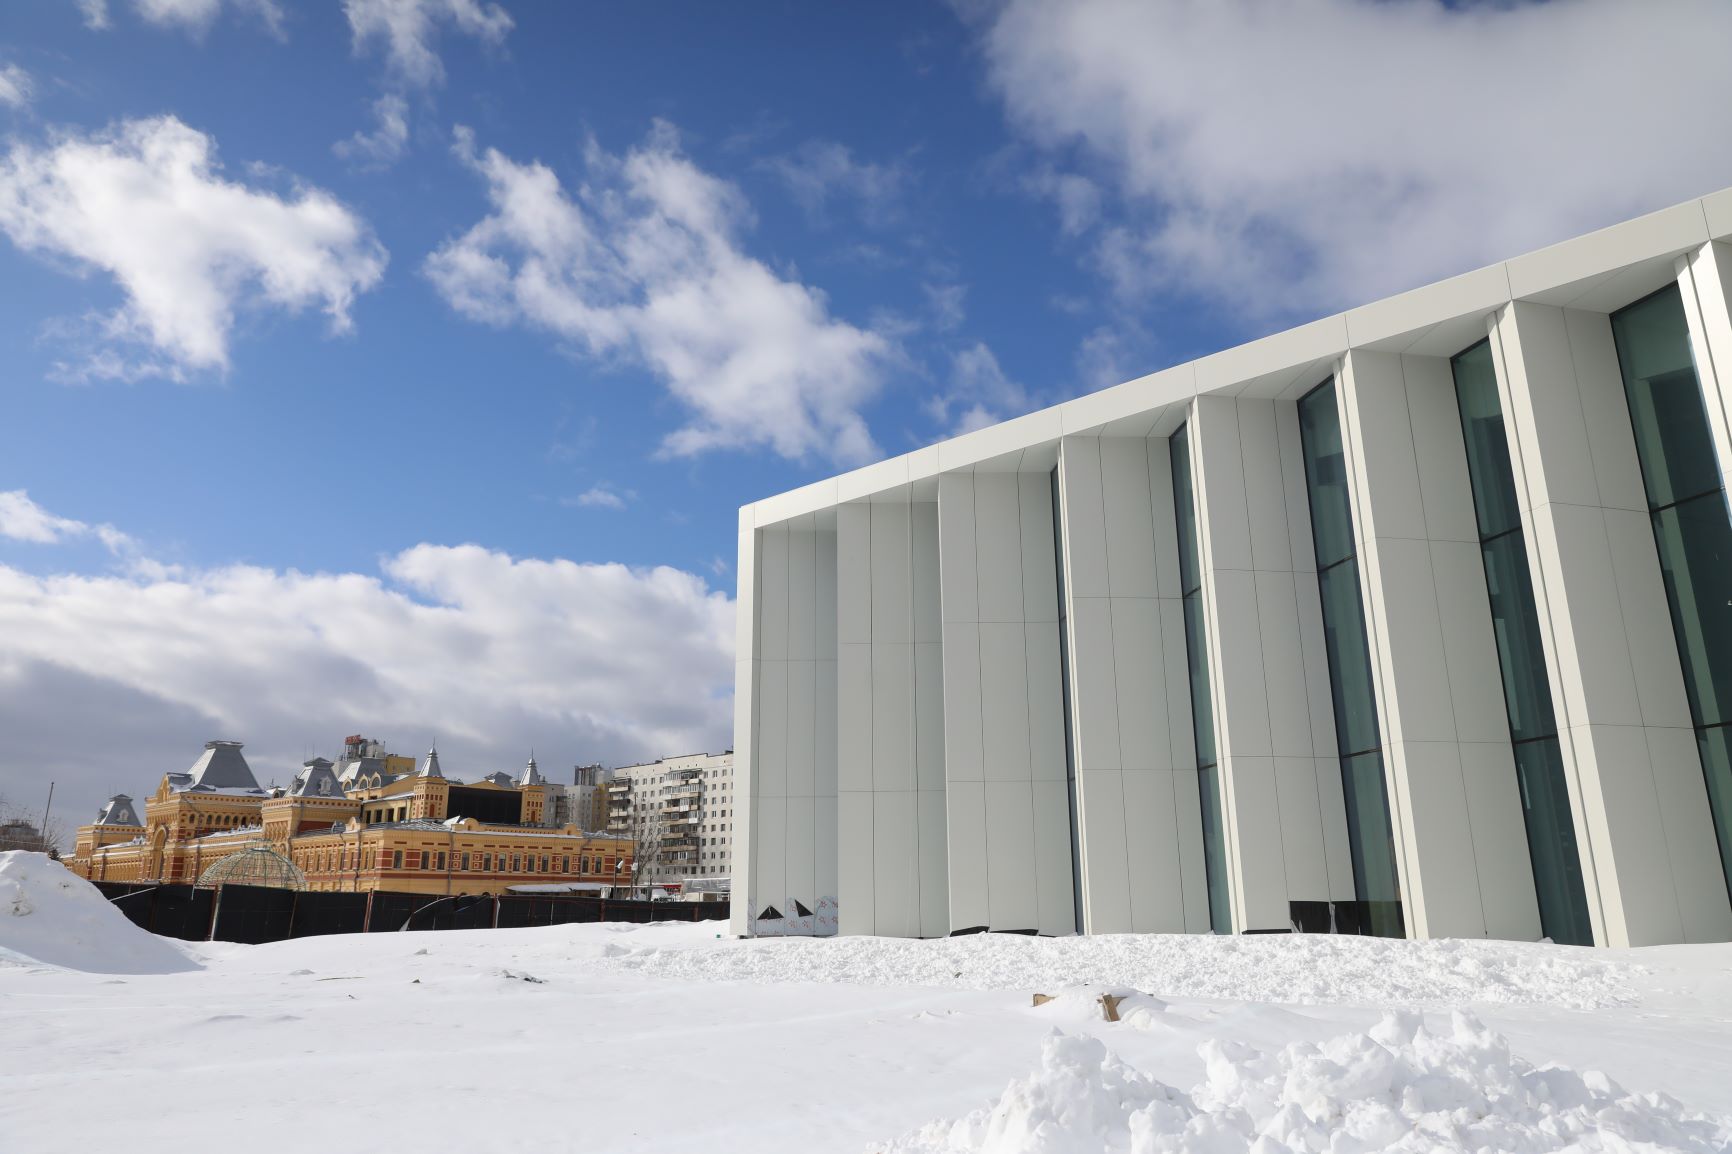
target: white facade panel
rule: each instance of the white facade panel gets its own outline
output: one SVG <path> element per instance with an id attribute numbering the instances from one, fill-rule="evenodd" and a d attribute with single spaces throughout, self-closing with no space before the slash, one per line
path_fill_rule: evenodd
<path id="1" fill-rule="evenodd" d="M 1035 859 L 1031 851 L 1034 828 L 1032 785 L 1029 781 L 989 781 L 984 785 L 989 877 L 989 925 L 1002 929 L 1025 929 L 1037 927 L 1039 921 Z"/>
<path id="2" fill-rule="evenodd" d="M 946 795 L 946 829 L 951 929 L 970 929 L 990 926 L 985 784 L 978 780 L 953 780 L 948 785 Z"/>

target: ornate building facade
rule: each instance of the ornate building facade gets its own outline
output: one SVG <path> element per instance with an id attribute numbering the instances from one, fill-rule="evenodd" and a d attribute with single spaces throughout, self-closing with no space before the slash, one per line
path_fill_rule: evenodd
<path id="1" fill-rule="evenodd" d="M 130 797 L 117 794 L 92 823 L 80 828 L 69 867 L 88 880 L 196 884 L 218 861 L 265 845 L 297 867 L 309 890 L 352 892 L 386 891 L 452 895 L 494 893 L 522 884 L 630 882 L 633 850 L 631 839 L 584 831 L 574 824 L 548 826 L 547 785 L 533 758 L 517 777 L 497 773 L 470 784 L 445 777 L 435 749 L 421 763 L 387 754 L 377 742 L 351 737 L 342 762 L 308 759 L 286 789 L 262 789 L 235 741 L 211 741 L 187 773 L 166 773 L 140 819 Z"/>

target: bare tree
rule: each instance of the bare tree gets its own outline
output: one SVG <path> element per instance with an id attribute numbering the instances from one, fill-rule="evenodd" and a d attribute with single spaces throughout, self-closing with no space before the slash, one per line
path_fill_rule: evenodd
<path id="1" fill-rule="evenodd" d="M 41 812 L 33 813 L 21 806 L 9 802 L 7 798 L 0 794 L 0 851 L 19 850 L 48 853 L 52 857 L 59 858 L 61 844 L 65 841 L 66 831 L 63 822 L 56 818 L 49 818 L 45 829 L 41 825 Z"/>

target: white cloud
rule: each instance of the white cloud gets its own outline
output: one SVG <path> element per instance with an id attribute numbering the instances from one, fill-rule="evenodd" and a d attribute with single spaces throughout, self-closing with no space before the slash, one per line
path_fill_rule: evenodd
<path id="1" fill-rule="evenodd" d="M 21 108 L 29 104 L 33 97 L 34 83 L 28 72 L 15 64 L 0 65 L 0 104 L 16 108 Z"/>
<path id="2" fill-rule="evenodd" d="M 106 0 L 75 0 L 86 27 L 92 30 L 106 30 L 110 25 L 110 19 Z"/>
<path id="3" fill-rule="evenodd" d="M 428 257 L 425 272 L 453 308 L 470 318 L 498 325 L 521 323 L 556 334 L 585 355 L 642 364 L 661 379 L 694 419 L 664 439 L 663 450 L 672 455 L 690 455 L 716 448 L 765 445 L 798 460 L 815 454 L 846 462 L 866 461 L 878 453 L 859 408 L 875 395 L 895 349 L 883 335 L 833 318 L 822 291 L 783 277 L 741 250 L 739 235 L 750 222 L 750 210 L 737 188 L 699 169 L 681 151 L 673 128 L 660 123 L 643 144 L 619 158 L 589 147 L 584 180 L 572 193 L 540 162 L 520 163 L 491 148 L 478 153 L 468 130 L 458 129 L 457 154 L 486 181 L 493 213 Z"/>
<path id="4" fill-rule="evenodd" d="M 987 14 L 981 29 L 991 80 L 1013 124 L 1059 163 L 1075 157 L 1115 195 L 1114 221 L 1097 236 L 1097 257 L 1119 288 L 1134 293 L 1153 287 L 1203 290 L 1251 312 L 1312 313 L 1377 297 L 1732 183 L 1732 143 L 1722 122 L 1732 99 L 1732 71 L 1723 67 L 1724 44 L 1732 41 L 1732 7 L 1721 0 L 1676 0 L 1659 7 L 1616 0 L 1446 7 L 1435 0 L 1243 0 L 1231 4 L 1098 0 L 1065 4 L 1012 0 Z M 1074 204 L 1066 221 L 1077 227 L 1087 219 Z"/>
<path id="5" fill-rule="evenodd" d="M 369 168 L 385 168 L 401 158 L 408 143 L 407 102 L 400 94 L 387 93 L 374 102 L 373 111 L 377 126 L 372 133 L 357 131 L 350 139 L 333 144 L 333 151 L 339 156 Z"/>
<path id="6" fill-rule="evenodd" d="M 135 550 L 135 541 L 107 523 L 95 525 L 51 513 L 31 499 L 26 490 L 0 491 L 0 537 L 37 544 L 57 544 L 84 538 L 95 538 L 113 553 L 127 553 Z"/>
<path id="7" fill-rule="evenodd" d="M 387 257 L 365 221 L 324 190 L 297 184 L 287 196 L 228 179 L 222 172 L 213 138 L 169 116 L 127 121 L 92 135 L 62 134 L 43 147 L 16 141 L 0 160 L 0 228 L 19 248 L 69 262 L 78 271 L 99 270 L 111 275 L 126 301 L 98 325 L 103 345 L 91 355 L 89 375 L 161 374 L 178 377 L 195 370 L 224 370 L 229 362 L 229 336 L 240 309 L 321 307 L 337 332 L 350 329 L 349 308 L 355 296 L 379 283 Z M 119 355 L 116 345 L 142 345 L 152 354 L 141 363 Z"/>
<path id="8" fill-rule="evenodd" d="M 983 341 L 953 353 L 948 388 L 928 400 L 926 407 L 933 419 L 947 427 L 947 435 L 954 436 L 980 429 L 1029 411 L 1033 404 L 1029 391 L 1006 375 L 990 348 Z"/>
<path id="9" fill-rule="evenodd" d="M 178 27 L 195 36 L 203 36 L 224 7 L 225 0 L 133 0 L 134 7 L 141 18 L 160 27 Z M 281 36 L 284 13 L 278 0 L 226 0 L 236 9 L 248 11 L 261 20 L 273 35 Z M 109 29 L 111 22 L 107 0 L 76 0 L 86 28 L 99 31 Z"/>
<path id="10" fill-rule="evenodd" d="M 47 767 L 24 750 L 65 759 L 90 809 L 108 792 L 149 790 L 164 770 L 185 768 L 210 737 L 238 737 L 261 778 L 284 781 L 312 745 L 329 755 L 342 734 L 364 730 L 414 754 L 436 737 L 448 770 L 470 778 L 514 765 L 530 745 L 571 762 L 635 759 L 725 746 L 731 729 L 734 605 L 729 596 L 684 570 L 515 558 L 473 545 L 451 547 L 423 544 L 385 559 L 378 574 L 298 572 L 236 565 L 163 576 L 33 575 L 0 565 L 0 712 L 10 757 L 0 760 L 0 793 L 17 793 Z M 107 724 L 112 701 L 132 720 L 118 729 Z"/>
<path id="11" fill-rule="evenodd" d="M 951 283 L 925 283 L 922 288 L 933 316 L 933 326 L 940 331 L 950 331 L 961 325 L 966 316 L 965 305 L 967 293 L 967 285 Z"/>
<path id="12" fill-rule="evenodd" d="M 809 141 L 791 154 L 777 157 L 767 162 L 767 167 L 783 181 L 796 201 L 813 220 L 822 220 L 831 198 L 858 200 L 867 223 L 880 226 L 893 222 L 897 216 L 908 173 L 901 163 L 884 164 L 856 161 L 850 149 L 840 143 L 828 141 Z"/>
<path id="13" fill-rule="evenodd" d="M 481 0 L 344 0 L 344 9 L 351 28 L 355 52 L 363 52 L 376 40 L 383 41 L 390 71 L 399 83 L 417 87 L 432 87 L 443 82 L 444 68 L 435 48 L 440 24 L 446 24 L 489 45 L 501 45 L 514 23 L 502 5 Z"/>
<path id="14" fill-rule="evenodd" d="M 622 493 L 605 484 L 599 484 L 572 498 L 566 499 L 562 503 L 578 507 L 601 508 L 624 510 L 628 501 L 635 498 L 635 494 L 629 491 Z"/>

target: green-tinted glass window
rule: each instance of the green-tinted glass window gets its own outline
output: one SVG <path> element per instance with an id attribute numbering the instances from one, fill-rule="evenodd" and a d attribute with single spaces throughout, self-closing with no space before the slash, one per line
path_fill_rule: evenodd
<path id="1" fill-rule="evenodd" d="M 1311 512 L 1315 556 L 1319 569 L 1336 563 L 1356 552 L 1344 449 L 1336 403 L 1334 382 L 1332 378 L 1299 401 L 1298 410 L 1305 451 L 1304 456 Z"/>
<path id="2" fill-rule="evenodd" d="M 1525 544 L 1525 535 L 1517 531 L 1487 540 L 1481 545 L 1493 627 L 1501 666 L 1512 740 L 1521 741 L 1556 734 L 1556 725 Z"/>
<path id="3" fill-rule="evenodd" d="M 1611 321 L 1672 620 L 1726 878 L 1732 884 L 1732 802 L 1726 786 L 1726 725 L 1732 721 L 1732 525 L 1691 349 L 1680 289 L 1674 284 L 1612 315 Z"/>
<path id="4" fill-rule="evenodd" d="M 1338 750 L 1344 756 L 1378 748 L 1380 741 L 1370 658 L 1365 630 L 1357 564 L 1351 561 L 1324 570 L 1318 575 L 1322 599 L 1325 641 L 1331 680 L 1337 690 L 1333 695 Z"/>
<path id="5" fill-rule="evenodd" d="M 1520 527 L 1520 517 L 1501 402 L 1489 342 L 1482 341 L 1452 361 L 1479 533 L 1483 539 Z"/>
<path id="6" fill-rule="evenodd" d="M 1655 534 L 1695 724 L 1716 725 L 1732 721 L 1732 593 L 1732 525 L 1723 493 L 1718 490 L 1653 513 Z"/>
<path id="7" fill-rule="evenodd" d="M 1687 323 L 1678 286 L 1673 285 L 1613 315 L 1611 321 L 1624 376 L 1627 398 L 1650 508 L 1658 508 L 1720 488 L 1722 483 L 1690 347 Z"/>
<path id="8" fill-rule="evenodd" d="M 1556 942 L 1589 945 L 1593 941 L 1544 655 L 1544 647 L 1511 464 L 1510 450 L 1489 342 L 1484 340 L 1451 360 L 1479 531 L 1489 607 L 1497 649 L 1542 931 Z"/>
<path id="9" fill-rule="evenodd" d="M 1724 871 L 1728 878 L 1732 878 L 1732 729 L 1720 726 L 1698 730 L 1698 744 L 1704 767 L 1711 812 L 1715 825 Z"/>
<path id="10" fill-rule="evenodd" d="M 1318 573 L 1320 599 L 1356 895 L 1364 907 L 1368 932 L 1400 937 L 1404 932 L 1389 805 L 1381 757 L 1375 693 L 1358 570 L 1346 465 L 1333 377 L 1297 402 Z"/>
<path id="11" fill-rule="evenodd" d="M 1591 945 L 1593 939 L 1560 746 L 1556 735 L 1535 741 L 1519 742 L 1513 747 L 1543 932 L 1557 943 Z"/>
<path id="12" fill-rule="evenodd" d="M 1182 600 L 1185 624 L 1189 678 L 1197 761 L 1200 766 L 1212 766 L 1217 761 L 1210 695 L 1210 682 L 1207 661 L 1206 637 L 1203 620 L 1203 609 L 1200 595 L 1192 593 Z"/>
<path id="13" fill-rule="evenodd" d="M 1367 901 L 1395 901 L 1400 897 L 1386 796 L 1381 752 L 1373 751 L 1342 759 L 1343 782 L 1356 892 L 1359 899 Z"/>
<path id="14" fill-rule="evenodd" d="M 1195 502 L 1187 426 L 1183 425 L 1168 439 L 1173 483 L 1194 743 L 1198 768 L 1207 891 L 1212 929 L 1224 934 L 1232 931 L 1227 882 L 1223 818 L 1208 665 L 1207 633 L 1203 612 L 1199 555 L 1195 521 Z"/>
<path id="15" fill-rule="evenodd" d="M 1175 502 L 1175 514 L 1182 593 L 1187 593 L 1199 587 L 1201 582 L 1198 570 L 1198 546 L 1187 428 L 1183 426 L 1169 438 Z"/>
<path id="16" fill-rule="evenodd" d="M 1212 929 L 1218 933 L 1232 933 L 1229 899 L 1227 891 L 1226 857 L 1222 833 L 1223 815 L 1219 768 L 1210 764 L 1199 771 L 1199 788 L 1204 832 L 1206 883 Z"/>

